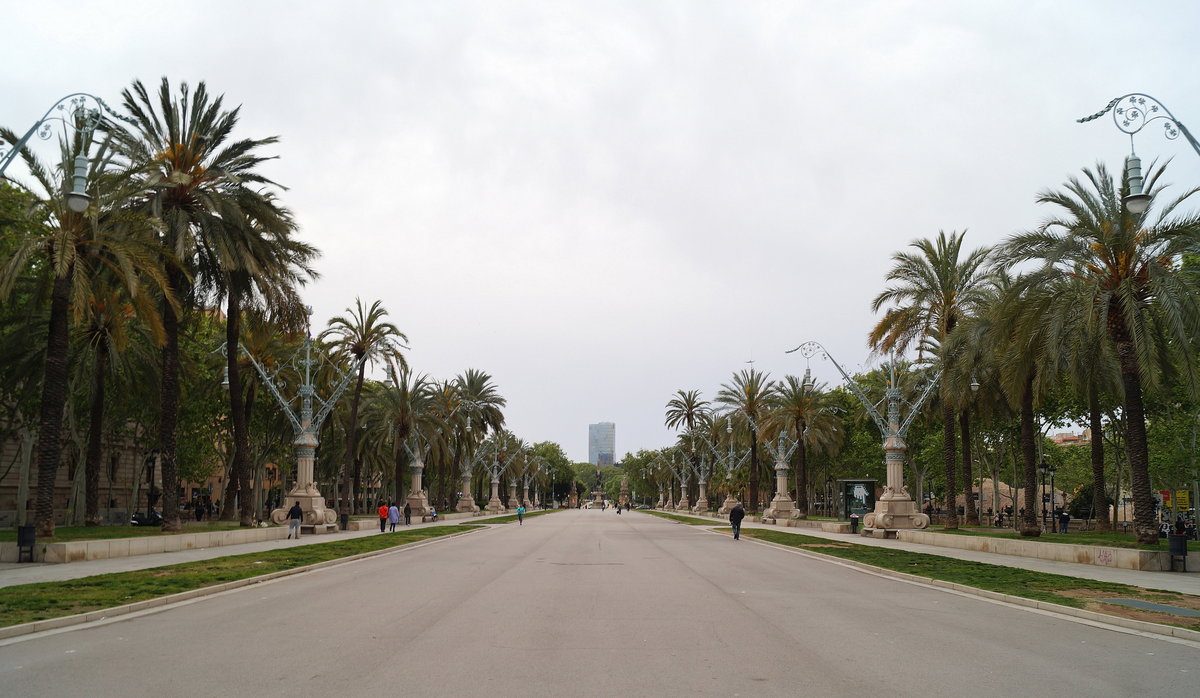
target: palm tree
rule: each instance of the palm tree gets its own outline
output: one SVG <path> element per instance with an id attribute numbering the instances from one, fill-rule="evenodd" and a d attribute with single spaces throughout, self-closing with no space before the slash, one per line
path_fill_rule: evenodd
<path id="1" fill-rule="evenodd" d="M 277 185 L 258 171 L 267 157 L 259 154 L 262 147 L 276 143 L 276 138 L 230 141 L 241 108 L 225 111 L 222 96 L 211 97 L 203 81 L 193 93 L 185 82 L 180 84 L 176 98 L 165 76 L 154 98 L 139 80 L 122 92 L 123 105 L 137 123 L 132 134 L 116 131 L 131 174 L 144 188 L 139 203 L 142 210 L 161 221 L 160 241 L 170 260 L 166 272 L 170 287 L 188 308 L 199 304 L 207 291 L 221 288 L 226 273 L 238 269 L 249 270 L 248 261 L 256 257 L 245 246 L 245 233 L 265 225 L 276 226 L 279 214 L 269 190 Z M 160 391 L 159 451 L 162 464 L 164 530 L 179 529 L 176 459 L 180 361 L 179 352 L 180 316 L 177 309 L 165 304 L 162 312 L 165 334 Z"/>
<path id="2" fill-rule="evenodd" d="M 751 511 L 757 511 L 759 506 L 759 468 L 757 444 L 760 421 L 770 409 L 770 397 L 775 384 L 768 380 L 769 375 L 752 368 L 735 373 L 731 381 L 722 385 L 716 397 L 717 402 L 735 410 L 745 423 L 750 437 L 750 458 L 748 478 L 749 501 L 747 508 Z"/>
<path id="3" fill-rule="evenodd" d="M 347 358 L 356 362 L 356 383 L 351 397 L 342 480 L 342 489 L 347 502 L 353 502 L 357 513 L 357 501 L 355 497 L 353 472 L 354 468 L 358 426 L 358 414 L 367 363 L 381 361 L 402 366 L 407 365 L 400 351 L 402 342 L 408 342 L 407 338 L 395 325 L 386 321 L 387 311 L 379 300 L 374 301 L 368 309 L 364 309 L 361 299 L 356 298 L 355 307 L 347 308 L 348 316 L 337 316 L 329 320 L 327 329 L 320 335 L 320 339 L 332 338 L 332 344 Z"/>
<path id="4" fill-rule="evenodd" d="M 787 375 L 782 382 L 775 384 L 771 397 L 771 409 L 767 423 L 768 427 L 790 430 L 796 434 L 799 444 L 794 456 L 794 467 L 796 479 L 796 507 L 802 519 L 808 514 L 808 484 L 807 476 L 808 450 L 811 444 L 815 452 L 834 453 L 840 446 L 843 433 L 840 428 L 840 419 L 834 414 L 832 403 L 828 400 L 824 385 L 812 384 L 810 375 L 807 371 L 804 381 L 792 375 Z"/>
<path id="5" fill-rule="evenodd" d="M 666 413 L 665 426 L 674 429 L 678 429 L 682 426 L 686 432 L 691 432 L 699 421 L 709 412 L 709 402 L 702 399 L 698 390 L 678 390 L 666 405 Z"/>
<path id="6" fill-rule="evenodd" d="M 1150 212 L 1131 214 L 1123 207 L 1122 196 L 1130 190 L 1127 173 L 1118 182 L 1101 163 L 1094 170 L 1084 169 L 1084 179 L 1070 178 L 1063 190 L 1041 192 L 1037 202 L 1053 205 L 1057 212 L 1036 231 L 1014 235 L 1004 246 L 1007 263 L 1037 262 L 1041 267 L 1031 274 L 1031 284 L 1043 284 L 1056 279 L 1079 279 L 1091 293 L 1081 294 L 1084 304 L 1061 310 L 1086 317 L 1115 352 L 1121 381 L 1126 428 L 1125 441 L 1130 468 L 1136 533 L 1141 544 L 1153 544 L 1157 539 L 1146 436 L 1144 390 L 1157 388 L 1166 377 L 1173 377 L 1177 370 L 1190 389 L 1196 386 L 1196 358 L 1191 350 L 1200 329 L 1200 307 L 1193 274 L 1181 267 L 1182 256 L 1200 254 L 1200 214 L 1173 216 L 1178 206 L 1200 189 L 1187 189 L 1178 198 L 1166 202 L 1153 221 Z M 1165 168 L 1150 164 L 1145 187 L 1155 197 L 1164 189 L 1158 182 Z M 1053 323 L 1057 318 L 1046 315 L 1045 322 Z"/>
<path id="7" fill-rule="evenodd" d="M 870 345 L 882 352 L 898 352 L 929 338 L 943 344 L 960 320 L 978 309 L 984 291 L 990 250 L 982 247 L 962 257 L 962 246 L 965 235 L 953 232 L 948 236 L 941 230 L 936 238 L 917 240 L 910 244 L 918 253 L 899 252 L 893 255 L 894 266 L 885 278 L 891 285 L 874 299 L 871 310 L 877 312 L 886 305 L 891 305 L 869 336 Z M 957 528 L 958 522 L 955 506 L 955 407 L 943 396 L 943 455 L 947 484 L 947 528 Z M 972 504 L 969 481 L 964 483 L 968 503 Z M 947 357 L 943 355 L 943 369 L 947 368 Z"/>
<path id="8" fill-rule="evenodd" d="M 60 141 L 60 162 L 50 168 L 25 149 L 20 153 L 36 184 L 36 190 L 25 188 L 34 197 L 29 219 L 34 223 L 23 231 L 0 270 L 0 298 L 7 298 L 17 281 L 32 270 L 50 283 L 49 316 L 37 443 L 37 491 L 35 499 L 35 522 L 38 537 L 52 538 L 54 534 L 53 504 L 55 483 L 62 450 L 62 422 L 67 399 L 69 335 L 72 320 L 81 321 L 87 308 L 91 283 L 103 272 L 124 287 L 129 297 L 144 308 L 148 288 L 165 287 L 156 247 L 143 235 L 136 218 L 110 211 L 121 191 L 112 178 L 102 177 L 111 167 L 111 151 L 107 139 L 91 162 L 89 179 L 94 204 L 84 213 L 73 212 L 65 202 L 71 184 L 65 173 L 70 172 L 76 156 L 88 151 L 91 135 L 77 130 L 74 138 Z M 0 129 L 0 137 L 13 144 L 19 140 L 9 129 Z M 174 300 L 167 294 L 167 306 Z"/>
<path id="9" fill-rule="evenodd" d="M 394 468 L 393 476 L 395 501 L 400 502 L 404 500 L 403 474 L 411 459 L 405 446 L 407 441 L 414 432 L 426 431 L 439 425 L 433 410 L 432 384 L 424 374 L 414 376 L 406 365 L 399 369 L 389 371 L 389 381 L 373 394 L 372 413 L 376 416 L 371 422 L 387 427 L 390 438 Z"/>

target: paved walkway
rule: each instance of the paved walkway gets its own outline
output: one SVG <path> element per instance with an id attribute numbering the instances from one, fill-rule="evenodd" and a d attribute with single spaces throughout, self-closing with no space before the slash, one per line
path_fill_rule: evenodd
<path id="1" fill-rule="evenodd" d="M 827 533 L 815 528 L 792 528 L 745 522 L 744 528 L 761 528 L 828 539 L 902 550 L 1081 578 L 1200 595 L 1200 559 L 1191 560 L 1188 573 L 1139 571 L 980 552 L 903 542 L 893 539 L 877 539 L 847 534 Z M 205 559 L 313 544 L 353 537 L 384 535 L 373 529 L 332 534 L 305 536 L 298 540 L 287 539 L 149 555 L 60 564 L 30 563 L 0 563 L 0 587 L 31 583 L 61 581 L 108 573 L 130 571 Z M 455 526 L 461 523 L 488 523 L 488 516 L 438 521 L 434 523 L 413 523 L 412 527 Z M 602 516 L 616 516 L 615 511 L 596 512 Z M 723 521 L 713 518 L 713 526 L 720 526 Z"/>

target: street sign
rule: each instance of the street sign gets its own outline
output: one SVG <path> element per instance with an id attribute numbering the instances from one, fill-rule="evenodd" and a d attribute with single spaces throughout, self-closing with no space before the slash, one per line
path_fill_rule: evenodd
<path id="1" fill-rule="evenodd" d="M 1175 492 L 1176 508 L 1181 510 L 1191 508 L 1190 498 L 1191 492 L 1187 490 L 1179 490 Z"/>

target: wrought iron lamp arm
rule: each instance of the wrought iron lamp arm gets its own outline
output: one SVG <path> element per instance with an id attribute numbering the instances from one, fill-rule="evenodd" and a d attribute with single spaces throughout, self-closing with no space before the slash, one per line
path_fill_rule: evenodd
<path id="1" fill-rule="evenodd" d="M 1131 93 L 1112 99 L 1102 110 L 1089 116 L 1077 119 L 1077 123 L 1085 123 L 1100 118 L 1111 111 L 1117 128 L 1132 137 L 1153 120 L 1165 119 L 1164 136 L 1171 141 L 1182 134 L 1198 155 L 1200 155 L 1200 144 L 1183 123 L 1178 120 L 1158 99 L 1143 93 Z M 1128 99 L 1130 106 L 1126 107 L 1117 106 Z M 1155 114 L 1148 118 L 1146 114 Z"/>
<path id="2" fill-rule="evenodd" d="M 937 385 L 943 372 L 940 368 L 916 402 L 910 405 L 910 410 L 908 415 L 903 421 L 898 431 L 898 435 L 902 438 L 906 436 L 908 430 L 919 411 L 931 395 L 934 389 Z"/>
<path id="3" fill-rule="evenodd" d="M 50 137 L 50 126 L 47 122 L 57 118 L 62 121 L 63 117 L 50 117 L 54 110 L 65 111 L 65 102 L 70 101 L 74 108 L 73 112 L 84 117 L 85 121 L 83 127 L 90 131 L 100 123 L 100 111 L 95 108 L 84 111 L 84 104 L 90 99 L 111 116 L 131 124 L 137 124 L 134 119 L 115 112 L 101 99 L 89 93 L 79 92 L 64 96 L 52 105 L 42 117 L 12 146 L 11 150 L 0 157 L 0 176 L 4 173 L 9 165 L 18 157 L 20 152 L 36 132 L 42 140 Z"/>
<path id="4" fill-rule="evenodd" d="M 346 373 L 330 395 L 328 399 L 324 401 L 320 409 L 312 419 L 312 428 L 314 431 L 319 430 L 320 426 L 334 408 L 340 395 L 345 391 L 351 381 L 355 376 L 362 364 L 366 361 L 367 357 L 365 355 L 358 359 Z"/>
<path id="5" fill-rule="evenodd" d="M 856 383 L 824 347 L 814 340 L 804 343 L 793 349 L 784 353 L 793 353 L 799 350 L 805 358 L 810 358 L 819 351 L 823 357 L 829 360 L 844 378 L 853 393 L 860 401 L 883 433 L 887 433 L 887 422 L 879 413 L 875 405 L 869 400 Z"/>

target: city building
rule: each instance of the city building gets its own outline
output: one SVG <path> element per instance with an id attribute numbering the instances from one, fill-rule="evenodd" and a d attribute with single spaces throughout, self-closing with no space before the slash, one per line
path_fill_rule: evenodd
<path id="1" fill-rule="evenodd" d="M 599 467 L 612 466 L 615 462 L 615 424 L 611 422 L 602 422 L 589 425 L 589 462 Z"/>

